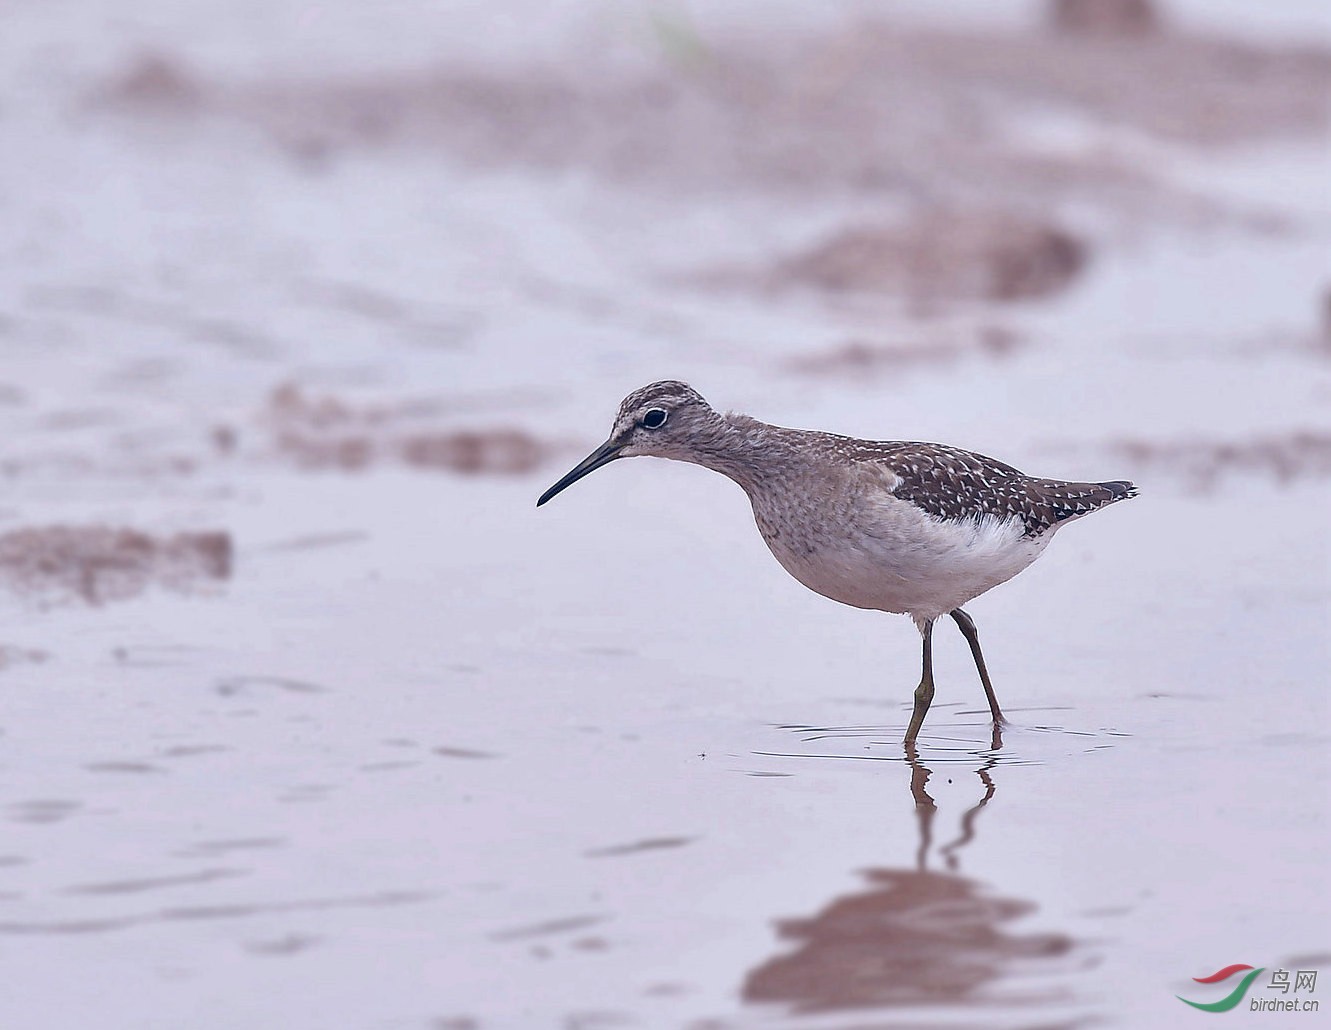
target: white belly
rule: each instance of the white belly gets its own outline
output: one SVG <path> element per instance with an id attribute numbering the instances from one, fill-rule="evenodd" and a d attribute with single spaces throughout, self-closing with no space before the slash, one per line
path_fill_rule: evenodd
<path id="1" fill-rule="evenodd" d="M 941 616 L 1021 572 L 1037 558 L 1053 534 L 1051 530 L 1034 539 L 1024 537 L 1024 525 L 1017 519 L 1001 521 L 995 517 L 957 522 L 934 519 L 908 503 L 893 498 L 885 504 L 815 513 L 805 510 L 795 523 L 755 506 L 755 519 L 774 556 L 791 575 L 813 591 L 851 606 L 912 615 L 919 622 Z"/>

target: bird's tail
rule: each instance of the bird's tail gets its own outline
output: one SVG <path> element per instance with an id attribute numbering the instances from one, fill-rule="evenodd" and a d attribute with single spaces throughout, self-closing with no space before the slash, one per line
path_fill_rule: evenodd
<path id="1" fill-rule="evenodd" d="M 1096 483 L 1083 483 L 1052 481 L 1044 481 L 1041 492 L 1052 508 L 1055 521 L 1060 522 L 1075 519 L 1118 501 L 1134 497 L 1139 493 L 1137 487 L 1130 481 L 1112 481 Z"/>
<path id="2" fill-rule="evenodd" d="M 1113 495 L 1107 503 L 1119 500 L 1132 498 L 1138 495 L 1139 491 L 1135 484 L 1129 481 L 1109 481 L 1096 484 L 1096 485 L 1109 491 Z"/>

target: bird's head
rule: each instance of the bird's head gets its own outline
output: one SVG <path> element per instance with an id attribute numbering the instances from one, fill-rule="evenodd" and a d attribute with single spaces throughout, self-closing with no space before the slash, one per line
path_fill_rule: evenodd
<path id="1" fill-rule="evenodd" d="M 699 444 L 714 434 L 723 419 L 693 388 L 683 382 L 669 380 L 652 383 L 629 394 L 621 403 L 608 439 L 543 494 L 536 503 L 540 506 L 579 479 L 617 458 L 646 455 L 693 461 Z"/>

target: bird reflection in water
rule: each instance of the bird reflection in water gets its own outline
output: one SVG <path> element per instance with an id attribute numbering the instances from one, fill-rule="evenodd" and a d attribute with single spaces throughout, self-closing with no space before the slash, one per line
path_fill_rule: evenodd
<path id="1" fill-rule="evenodd" d="M 777 924 L 779 937 L 796 949 L 765 961 L 747 974 L 742 993 L 746 1003 L 781 1003 L 803 1012 L 876 1007 L 934 1006 L 971 1007 L 1048 1005 L 1069 1000 L 1068 993 L 1050 981 L 1050 974 L 1066 972 L 1075 959 L 1075 942 L 1064 933 L 1012 931 L 1011 924 L 1038 908 L 1032 901 L 996 896 L 979 883 L 959 875 L 960 853 L 975 837 L 977 820 L 997 790 L 992 774 L 998 757 L 990 752 L 974 770 L 983 788 L 983 796 L 962 815 L 958 836 L 936 850 L 947 871 L 929 870 L 937 806 L 926 788 L 933 772 L 920 761 L 915 747 L 906 748 L 919 840 L 915 869 L 875 869 L 865 872 L 866 889 L 835 899 L 812 917 L 783 920 Z"/>

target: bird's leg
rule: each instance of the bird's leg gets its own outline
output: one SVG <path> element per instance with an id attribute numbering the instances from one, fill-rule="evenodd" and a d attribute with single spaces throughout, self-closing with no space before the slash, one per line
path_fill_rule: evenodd
<path id="1" fill-rule="evenodd" d="M 922 642 L 922 678 L 914 694 L 914 708 L 904 741 L 907 746 L 913 744 L 917 737 L 926 713 L 930 707 L 934 694 L 931 641 L 934 620 L 930 619 L 921 626 Z"/>
<path id="2" fill-rule="evenodd" d="M 982 653 L 975 624 L 968 614 L 958 607 L 950 613 L 968 642 L 972 654 L 990 707 L 994 723 L 996 727 L 1005 721 L 998 704 Z"/>

